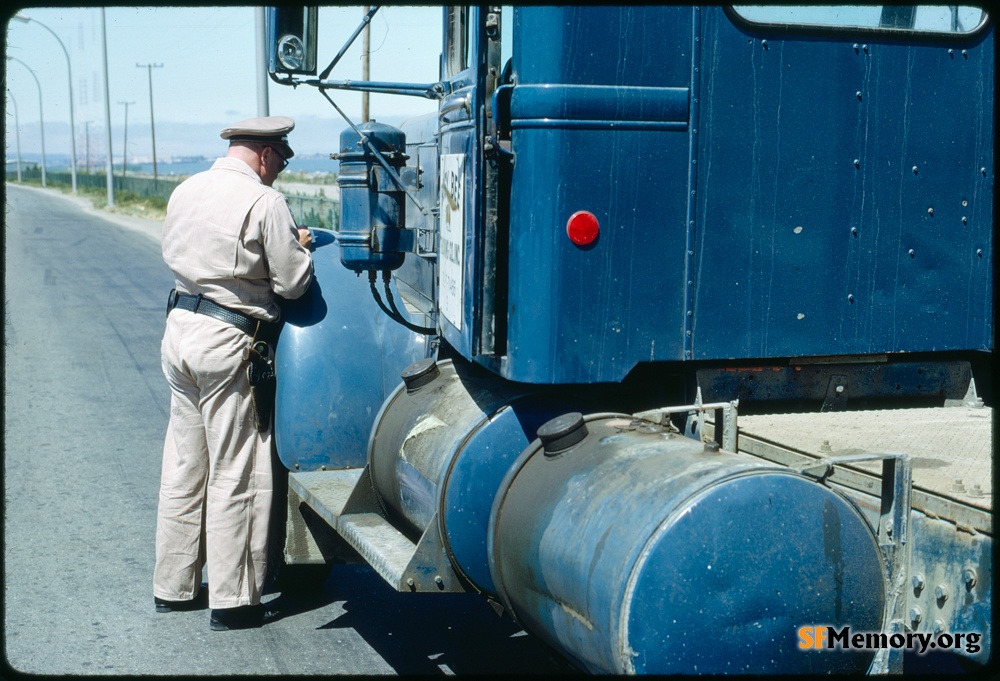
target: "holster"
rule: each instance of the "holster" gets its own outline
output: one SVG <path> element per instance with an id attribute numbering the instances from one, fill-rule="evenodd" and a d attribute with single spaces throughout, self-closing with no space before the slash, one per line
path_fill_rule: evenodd
<path id="1" fill-rule="evenodd" d="M 244 359 L 248 360 L 247 373 L 250 386 L 250 392 L 256 426 L 259 432 L 265 432 L 270 429 L 275 400 L 276 388 L 276 381 L 273 361 L 267 343 L 259 341 L 244 349 Z"/>

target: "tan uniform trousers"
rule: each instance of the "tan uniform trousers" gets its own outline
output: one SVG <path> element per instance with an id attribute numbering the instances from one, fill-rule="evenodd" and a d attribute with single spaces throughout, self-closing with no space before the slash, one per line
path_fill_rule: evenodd
<path id="1" fill-rule="evenodd" d="M 171 389 L 170 417 L 164 446 L 158 514 L 153 591 L 155 596 L 167 600 L 187 600 L 196 595 L 207 559 L 210 608 L 225 608 L 259 604 L 267 571 L 268 525 L 272 502 L 271 432 L 260 434 L 255 427 L 243 352 L 250 338 L 240 330 L 214 318 L 175 308 L 169 313 L 161 349 L 162 368 Z"/>

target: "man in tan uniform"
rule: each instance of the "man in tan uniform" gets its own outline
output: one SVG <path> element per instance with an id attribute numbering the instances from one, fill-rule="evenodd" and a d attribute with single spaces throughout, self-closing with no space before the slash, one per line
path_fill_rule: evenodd
<path id="1" fill-rule="evenodd" d="M 248 373 L 247 346 L 272 354 L 280 316 L 277 298 L 295 299 L 304 294 L 312 280 L 309 230 L 297 228 L 284 196 L 271 186 L 293 153 L 286 140 L 295 123 L 288 117 L 265 117 L 245 120 L 220 132 L 230 143 L 228 155 L 176 187 L 169 201 L 162 237 L 163 259 L 176 276 L 176 291 L 171 293 L 161 350 L 162 368 L 171 389 L 170 418 L 164 446 L 159 500 L 153 592 L 157 613 L 205 607 L 204 593 L 199 593 L 203 567 L 207 564 L 211 630 L 222 630 L 260 626 L 265 618 L 261 597 L 268 566 L 268 527 L 273 499 L 270 420 L 256 427 Z"/>

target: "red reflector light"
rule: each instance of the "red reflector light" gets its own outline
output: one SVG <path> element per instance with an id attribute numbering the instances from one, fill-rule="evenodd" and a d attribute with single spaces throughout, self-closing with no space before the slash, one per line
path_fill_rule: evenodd
<path id="1" fill-rule="evenodd" d="M 598 238 L 600 227 L 597 218 L 591 213 L 587 211 L 579 211 L 570 216 L 566 227 L 569 238 L 576 246 L 586 246 L 591 244 Z"/>

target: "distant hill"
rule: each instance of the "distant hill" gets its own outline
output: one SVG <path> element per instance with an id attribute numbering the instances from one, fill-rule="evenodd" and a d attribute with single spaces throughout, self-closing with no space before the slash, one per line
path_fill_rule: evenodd
<path id="1" fill-rule="evenodd" d="M 219 131 L 231 123 L 225 122 L 180 124 L 169 123 L 157 124 L 157 154 L 161 156 L 191 156 L 202 155 L 211 158 L 223 154 L 226 147 L 225 142 L 218 137 Z M 337 151 L 341 131 L 348 125 L 332 110 L 329 119 L 312 116 L 296 118 L 296 127 L 288 138 L 297 155 L 308 156 L 318 154 L 325 155 Z M 377 119 L 389 125 L 398 126 L 408 118 L 400 116 L 384 116 Z M 130 129 L 130 141 L 133 134 Z M 148 138 L 145 143 L 148 149 Z"/>
<path id="2" fill-rule="evenodd" d="M 156 127 L 157 159 L 201 157 L 212 159 L 225 154 L 226 144 L 219 136 L 219 131 L 234 121 L 223 121 L 191 123 L 157 122 Z M 337 151 L 341 131 L 348 126 L 332 109 L 330 117 L 307 116 L 296 119 L 296 127 L 290 136 L 290 143 L 298 156 L 325 155 Z M 70 141 L 68 123 L 46 122 L 45 133 L 46 165 L 68 164 Z M 133 154 L 140 160 L 147 160 L 151 150 L 150 131 L 147 126 L 130 126 L 128 132 L 130 163 L 134 161 Z M 23 161 L 36 162 L 40 159 L 37 124 L 22 126 L 20 141 Z M 105 150 L 103 139 L 98 139 L 91 129 L 90 156 L 92 165 L 103 162 Z M 112 125 L 113 153 L 116 164 L 121 162 L 121 143 L 124 131 L 122 126 Z M 397 127 L 410 116 L 378 116 L 376 120 Z M 82 167 L 85 162 L 84 137 L 78 132 L 76 137 L 78 162 Z M 14 160 L 15 149 L 8 135 L 7 159 Z"/>

